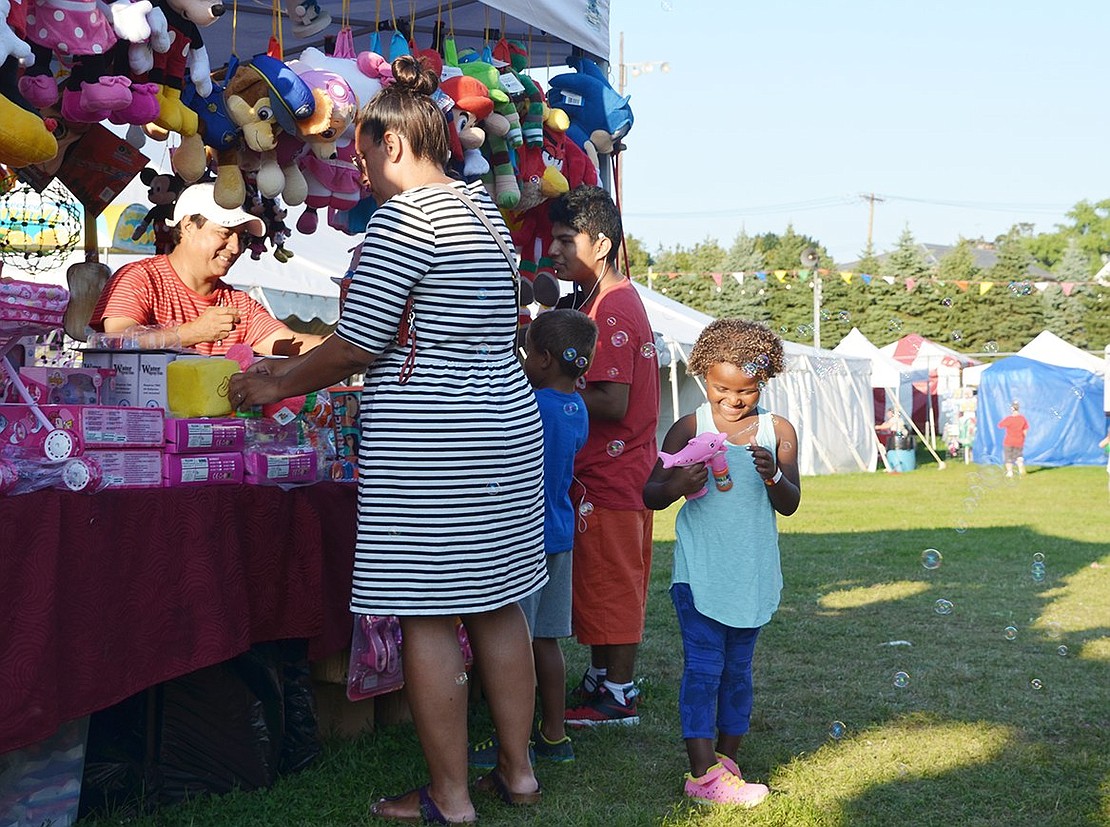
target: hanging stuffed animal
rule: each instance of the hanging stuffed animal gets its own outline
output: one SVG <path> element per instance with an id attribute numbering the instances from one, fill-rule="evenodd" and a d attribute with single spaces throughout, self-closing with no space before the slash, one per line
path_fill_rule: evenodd
<path id="1" fill-rule="evenodd" d="M 201 97 L 211 94 L 211 68 L 200 30 L 216 22 L 225 12 L 225 5 L 217 0 L 154 0 L 155 5 L 165 14 L 173 46 L 165 53 L 154 55 L 154 64 L 148 79 L 162 88 L 159 93 L 160 113 L 153 123 L 167 130 L 186 135 L 194 135 L 198 128 L 197 114 L 181 102 L 186 68 Z"/>
<path id="2" fill-rule="evenodd" d="M 149 228 L 153 226 L 155 253 L 161 255 L 172 251 L 172 229 L 166 222 L 172 219 L 177 197 L 185 186 L 184 180 L 176 174 L 161 173 L 149 166 L 139 171 L 140 179 L 148 188 L 147 196 L 152 205 L 132 233 L 132 241 L 139 241 Z"/>
<path id="3" fill-rule="evenodd" d="M 621 96 L 613 89 L 597 64 L 587 58 L 579 57 L 571 63 L 576 72 L 559 75 L 551 79 L 548 100 L 550 106 L 564 110 L 572 122 L 567 134 L 572 141 L 589 153 L 591 147 L 601 154 L 607 154 L 626 136 L 634 122 L 628 96 Z"/>
<path id="4" fill-rule="evenodd" d="M 18 26 L 18 15 L 11 14 L 10 0 L 0 0 L 0 163 L 16 168 L 46 161 L 55 157 L 58 151 L 58 144 L 46 122 L 33 111 L 18 91 L 17 78 L 20 66 L 28 66 L 33 58 L 30 46 L 21 39 L 9 23 L 9 18 Z"/>
<path id="5" fill-rule="evenodd" d="M 494 103 L 486 86 L 476 79 L 466 76 L 455 76 L 441 81 L 440 88 L 455 102 L 449 120 L 454 127 L 452 134 L 453 156 L 457 150 L 458 169 L 466 180 L 474 180 L 490 172 L 489 163 L 479 150 L 486 140 L 486 133 L 478 124 L 493 114 Z"/>
<path id="6" fill-rule="evenodd" d="M 316 35 L 331 25 L 332 19 L 328 11 L 321 9 L 318 0 L 285 0 L 286 11 L 292 23 L 292 32 L 295 37 L 305 39 Z"/>

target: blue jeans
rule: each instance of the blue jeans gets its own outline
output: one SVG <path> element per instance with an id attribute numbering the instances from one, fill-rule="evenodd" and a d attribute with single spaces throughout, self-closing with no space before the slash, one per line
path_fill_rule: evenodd
<path id="1" fill-rule="evenodd" d="M 684 739 L 696 738 L 715 739 L 718 733 L 729 735 L 742 735 L 748 732 L 753 701 L 752 659 L 759 628 L 734 628 L 702 615 L 695 607 L 689 583 L 674 583 L 671 588 L 671 597 L 675 607 L 684 649 L 684 667 L 679 700 L 680 719 Z"/>

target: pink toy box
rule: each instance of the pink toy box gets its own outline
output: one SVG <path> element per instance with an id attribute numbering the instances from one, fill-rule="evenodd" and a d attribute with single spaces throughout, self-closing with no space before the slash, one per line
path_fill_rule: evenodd
<path id="1" fill-rule="evenodd" d="M 102 389 L 108 386 L 115 374 L 114 370 L 94 368 L 37 367 L 21 367 L 19 374 L 33 401 L 39 404 L 61 404 L 96 405 L 102 402 Z M 7 401 L 17 403 L 23 401 L 13 385 L 8 390 Z"/>
<path id="2" fill-rule="evenodd" d="M 25 456 L 43 456 L 47 437 L 52 432 L 44 426 L 29 404 L 0 404 L 0 451 Z M 75 446 L 69 455 L 74 455 L 80 451 L 80 406 L 45 405 L 38 408 L 53 427 L 68 432 Z M 64 459 L 64 456 L 52 456 L 53 459 Z"/>
<path id="3" fill-rule="evenodd" d="M 242 419 L 214 419 L 193 418 L 189 419 L 167 418 L 165 422 L 166 453 L 180 454 L 241 452 L 245 444 L 246 429 Z"/>
<path id="4" fill-rule="evenodd" d="M 163 486 L 163 455 L 161 450 L 131 449 L 122 450 L 91 450 L 86 452 L 86 456 L 95 460 L 100 466 L 105 488 L 123 489 L 144 488 L 159 488 Z"/>
<path id="5" fill-rule="evenodd" d="M 245 482 L 252 484 L 302 485 L 316 482 L 317 478 L 318 458 L 315 450 L 308 445 L 300 448 L 268 450 L 252 449 L 245 454 Z"/>
<path id="6" fill-rule="evenodd" d="M 166 487 L 224 484 L 241 484 L 244 479 L 244 459 L 241 453 L 226 452 L 206 454 L 165 454 L 163 462 L 163 482 Z"/>

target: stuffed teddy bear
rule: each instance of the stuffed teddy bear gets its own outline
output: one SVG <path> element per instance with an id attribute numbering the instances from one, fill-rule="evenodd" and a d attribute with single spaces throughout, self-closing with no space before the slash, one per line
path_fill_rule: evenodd
<path id="1" fill-rule="evenodd" d="M 133 241 L 139 241 L 149 227 L 153 227 L 155 252 L 160 255 L 169 253 L 172 249 L 172 230 L 166 221 L 172 219 L 176 199 L 185 186 L 185 181 L 176 174 L 161 173 L 154 168 L 146 167 L 139 172 L 140 179 L 148 188 L 147 197 L 153 206 L 147 212 L 133 231 L 131 236 Z"/>

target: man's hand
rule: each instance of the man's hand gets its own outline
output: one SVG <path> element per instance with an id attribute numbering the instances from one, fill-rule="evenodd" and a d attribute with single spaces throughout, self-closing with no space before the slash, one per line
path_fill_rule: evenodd
<path id="1" fill-rule="evenodd" d="M 213 306 L 208 308 L 194 321 L 180 325 L 178 330 L 183 346 L 192 346 L 199 343 L 219 342 L 228 337 L 240 319 L 239 311 L 235 307 Z"/>

